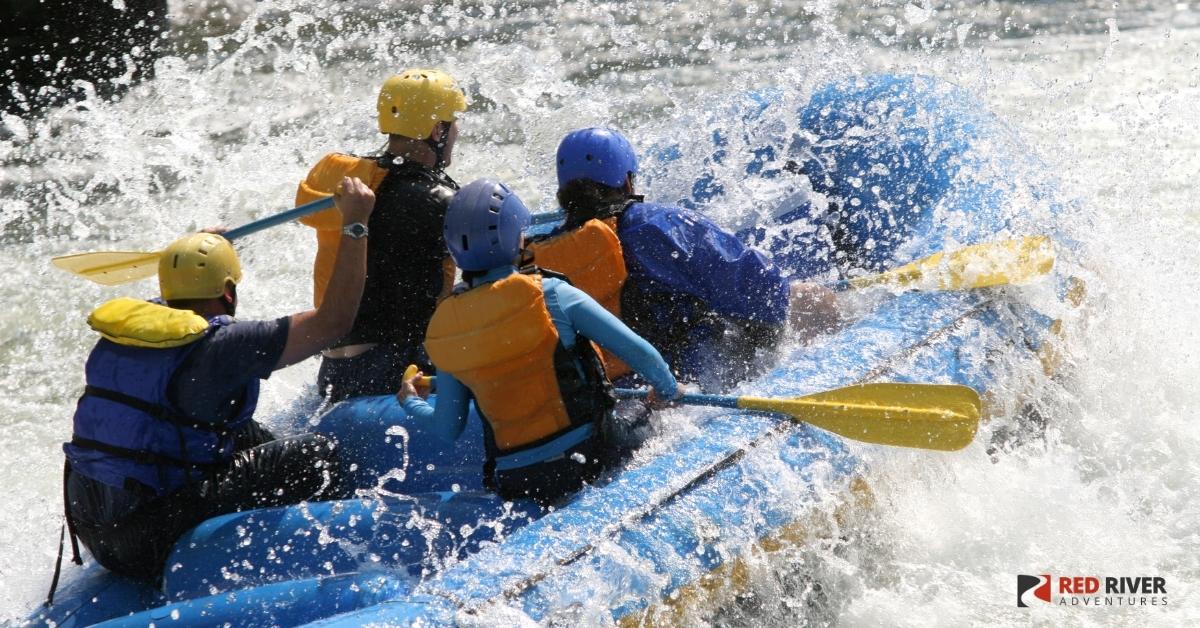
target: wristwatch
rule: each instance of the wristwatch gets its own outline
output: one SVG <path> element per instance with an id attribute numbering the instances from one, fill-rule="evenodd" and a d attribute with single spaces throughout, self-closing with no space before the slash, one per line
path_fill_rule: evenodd
<path id="1" fill-rule="evenodd" d="M 353 239 L 361 239 L 366 237 L 370 234 L 367 226 L 360 222 L 356 222 L 345 225 L 342 230 L 342 234 L 348 236 Z"/>

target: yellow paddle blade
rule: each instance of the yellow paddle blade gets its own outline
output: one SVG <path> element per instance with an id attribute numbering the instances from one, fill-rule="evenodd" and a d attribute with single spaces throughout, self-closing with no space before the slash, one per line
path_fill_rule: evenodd
<path id="1" fill-rule="evenodd" d="M 976 433 L 981 413 L 981 398 L 972 388 L 959 385 L 886 383 L 873 383 L 846 387 L 802 397 L 779 399 L 751 397 L 739 397 L 738 408 L 789 415 L 794 419 L 854 440 L 878 444 L 947 451 L 962 449 L 972 441 Z"/>
<path id="2" fill-rule="evenodd" d="M 156 275 L 160 252 L 125 252 L 115 251 L 113 252 L 100 252 L 84 253 L 55 257 L 51 261 L 54 266 L 103 285 L 110 286 L 118 285 Z"/>
<path id="3" fill-rule="evenodd" d="M 1026 282 L 1050 272 L 1055 262 L 1055 256 L 1051 240 L 1045 236 L 1028 236 L 1023 238 L 973 245 L 950 252 L 941 252 L 879 275 L 851 279 L 850 284 L 856 288 L 882 284 L 928 289 L 953 290 L 981 288 Z"/>

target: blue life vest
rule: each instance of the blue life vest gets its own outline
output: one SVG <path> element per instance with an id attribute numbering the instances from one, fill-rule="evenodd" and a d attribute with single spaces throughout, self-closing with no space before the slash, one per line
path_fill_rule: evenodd
<path id="1" fill-rule="evenodd" d="M 196 421 L 187 417 L 169 401 L 167 391 L 176 371 L 193 349 L 220 327 L 232 323 L 232 318 L 220 316 L 209 319 L 209 327 L 201 340 L 173 348 L 152 348 L 132 346 L 101 339 L 92 351 L 86 363 L 86 388 L 77 405 L 72 440 L 63 446 L 69 465 L 74 472 L 115 487 L 133 490 L 150 490 L 157 495 L 171 493 L 210 467 L 230 460 L 233 453 L 232 433 L 249 421 L 255 409 L 259 393 L 259 380 L 249 382 L 239 402 L 239 410 L 232 420 Z"/>

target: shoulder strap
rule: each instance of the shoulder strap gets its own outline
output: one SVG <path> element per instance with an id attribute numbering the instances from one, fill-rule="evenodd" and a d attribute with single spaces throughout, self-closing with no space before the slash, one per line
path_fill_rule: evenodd
<path id="1" fill-rule="evenodd" d="M 573 285 L 567 275 L 551 270 L 543 268 L 531 263 L 518 269 L 518 273 L 525 275 L 539 275 L 546 278 L 551 278 L 561 280 L 569 285 Z"/>

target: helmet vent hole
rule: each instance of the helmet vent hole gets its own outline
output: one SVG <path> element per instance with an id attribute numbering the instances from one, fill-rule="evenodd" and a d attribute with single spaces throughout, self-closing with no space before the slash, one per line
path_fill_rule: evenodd
<path id="1" fill-rule="evenodd" d="M 488 227 L 488 230 L 493 231 L 499 230 L 498 229 L 498 225 L 492 225 Z"/>
<path id="2" fill-rule="evenodd" d="M 399 112 L 397 107 L 396 106 L 392 106 L 391 109 L 391 113 L 394 115 L 398 115 Z"/>
<path id="3" fill-rule="evenodd" d="M 202 268 L 206 266 L 206 263 L 204 262 L 199 262 L 197 265 L 197 266 Z"/>
<path id="4" fill-rule="evenodd" d="M 592 162 L 592 155 L 590 154 L 586 154 L 586 160 L 590 162 L 591 160 Z"/>
<path id="5" fill-rule="evenodd" d="M 465 234 L 461 236 L 461 240 L 462 244 L 461 247 L 464 251 L 469 250 L 468 238 Z"/>
<path id="6" fill-rule="evenodd" d="M 172 264 L 172 268 L 178 268 L 178 262 L 179 256 L 177 253 L 173 258 Z"/>

